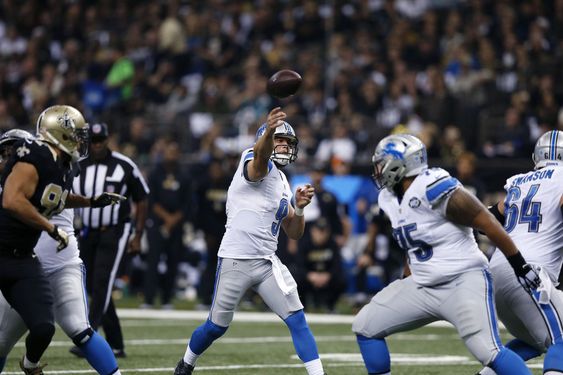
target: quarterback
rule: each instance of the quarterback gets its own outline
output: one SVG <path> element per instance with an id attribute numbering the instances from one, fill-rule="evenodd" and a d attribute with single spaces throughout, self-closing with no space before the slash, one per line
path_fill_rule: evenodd
<path id="1" fill-rule="evenodd" d="M 287 179 L 281 169 L 297 158 L 297 139 L 293 128 L 284 119 L 286 115 L 278 106 L 270 112 L 266 122 L 257 131 L 255 147 L 244 151 L 228 191 L 226 230 L 218 252 L 219 259 L 216 276 L 213 300 L 208 320 L 193 332 L 184 356 L 178 363 L 174 375 L 191 375 L 197 359 L 213 342 L 225 333 L 233 318 L 234 310 L 247 290 L 251 288 L 257 292 L 268 306 L 285 322 L 290 331 L 297 354 L 304 363 L 309 375 L 320 375 L 324 373 L 314 338 L 307 324 L 295 281 L 287 268 L 276 255 L 279 231 L 281 227 L 290 238 L 297 239 L 303 235 L 304 227 L 303 209 L 309 204 L 315 190 L 309 185 L 296 190 L 294 209 L 291 203 L 292 195 Z"/>
<path id="2" fill-rule="evenodd" d="M 407 254 L 409 276 L 392 283 L 377 294 L 355 317 L 353 327 L 368 374 L 391 374 L 390 357 L 385 338 L 396 332 L 411 330 L 437 320 L 446 320 L 453 324 L 470 352 L 483 364 L 494 368 L 498 374 L 507 375 L 531 374 L 523 360 L 513 352 L 502 346 L 497 325 L 491 276 L 488 270 L 488 261 L 476 244 L 471 227 L 481 230 L 496 244 L 507 257 L 523 287 L 529 291 L 541 285 L 537 273 L 524 259 L 506 232 L 490 212 L 454 178 L 441 168 L 428 168 L 426 148 L 419 139 L 411 135 L 392 135 L 380 140 L 373 155 L 374 179 L 380 191 L 378 200 L 381 208 L 390 218 L 395 239 Z"/>

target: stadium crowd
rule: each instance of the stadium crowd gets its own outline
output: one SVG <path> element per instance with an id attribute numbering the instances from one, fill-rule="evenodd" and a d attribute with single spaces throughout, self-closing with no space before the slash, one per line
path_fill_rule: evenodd
<path id="1" fill-rule="evenodd" d="M 0 132 L 16 128 L 32 130 L 38 114 L 49 105 L 64 103 L 81 109 L 90 123 L 108 123 L 112 147 L 136 160 L 148 176 L 164 160 L 164 151 L 172 139 L 178 142 L 181 153 L 180 161 L 191 180 L 195 204 L 182 217 L 185 229 L 206 214 L 211 220 L 198 221 L 208 247 L 216 246 L 216 220 L 220 220 L 228 181 L 240 151 L 254 143 L 254 134 L 270 109 L 281 104 L 299 139 L 299 158 L 290 173 L 308 173 L 312 164 L 323 163 L 330 174 L 345 175 L 359 171 L 366 172 L 377 140 L 392 132 L 409 132 L 423 139 L 430 156 L 451 169 L 482 198 L 488 189 L 475 172 L 478 161 L 528 157 L 539 134 L 563 125 L 563 69 L 563 0 L 542 1 L 430 0 L 236 1 L 62 1 L 4 0 L 0 5 Z M 354 224 L 342 212 L 342 230 L 329 245 L 350 249 L 340 254 L 353 275 L 375 263 L 361 257 L 364 249 L 377 259 L 382 254 L 371 245 L 385 230 L 370 194 L 354 202 L 354 209 L 362 218 Z M 298 95 L 279 102 L 265 93 L 266 78 L 282 67 L 299 71 L 305 80 Z M 324 265 L 297 258 L 294 264 L 307 279 L 307 267 L 320 267 L 338 275 L 329 259 Z M 307 240 L 320 244 L 331 225 L 316 221 L 314 237 Z M 121 272 L 128 276 L 144 268 L 134 261 Z M 290 242 L 281 251 L 292 257 L 300 245 Z M 181 259 L 201 268 L 200 258 L 190 253 Z M 185 230 L 184 243 L 192 244 L 192 230 Z M 353 285 L 348 279 L 348 292 L 370 287 Z M 311 277 L 309 286 L 315 289 L 319 277 Z M 376 274 L 392 276 L 393 272 L 378 270 Z"/>

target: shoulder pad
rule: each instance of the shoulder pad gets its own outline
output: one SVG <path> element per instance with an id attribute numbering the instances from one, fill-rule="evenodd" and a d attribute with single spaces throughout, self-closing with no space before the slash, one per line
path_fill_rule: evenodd
<path id="1" fill-rule="evenodd" d="M 427 179 L 425 182 L 426 187 L 425 192 L 426 198 L 432 207 L 435 205 L 454 191 L 461 183 L 455 178 L 450 176 L 448 172 L 440 168 L 433 168 L 425 172 Z"/>

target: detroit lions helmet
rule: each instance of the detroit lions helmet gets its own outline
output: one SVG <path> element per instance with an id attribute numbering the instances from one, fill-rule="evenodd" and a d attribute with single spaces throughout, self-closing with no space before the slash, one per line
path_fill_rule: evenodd
<path id="1" fill-rule="evenodd" d="M 539 137 L 536 143 L 532 157 L 536 170 L 551 165 L 563 165 L 563 131 L 553 130 L 543 134 L 543 135 Z"/>
<path id="2" fill-rule="evenodd" d="M 88 154 L 88 126 L 82 114 L 74 107 L 66 105 L 55 105 L 44 110 L 40 115 L 37 121 L 37 138 L 50 144 L 64 152 L 70 156 L 74 163 Z"/>
<path id="3" fill-rule="evenodd" d="M 288 143 L 288 152 L 286 153 L 277 152 L 275 146 L 270 159 L 283 167 L 293 162 L 297 159 L 298 151 L 298 140 L 295 132 L 293 128 L 288 122 L 282 121 L 283 124 L 279 126 L 275 129 L 274 136 L 276 138 L 278 137 L 287 139 Z M 263 123 L 257 131 L 255 141 L 257 141 L 265 132 L 267 125 L 266 123 Z"/>
<path id="4" fill-rule="evenodd" d="M 374 170 L 373 178 L 378 189 L 386 188 L 390 190 L 405 177 L 416 176 L 424 170 L 428 168 L 426 147 L 419 139 L 411 135 L 404 134 L 386 136 L 378 144 L 372 159 Z"/>

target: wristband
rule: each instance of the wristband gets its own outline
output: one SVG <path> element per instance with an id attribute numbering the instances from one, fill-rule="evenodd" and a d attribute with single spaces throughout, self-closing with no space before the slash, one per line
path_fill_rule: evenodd
<path id="1" fill-rule="evenodd" d="M 506 257 L 508 261 L 518 276 L 524 276 L 527 272 L 524 267 L 526 264 L 526 262 L 520 252 L 519 252 L 514 255 Z"/>
<path id="2" fill-rule="evenodd" d="M 300 216 L 304 216 L 304 209 L 302 208 L 296 207 L 295 210 L 295 215 Z"/>

